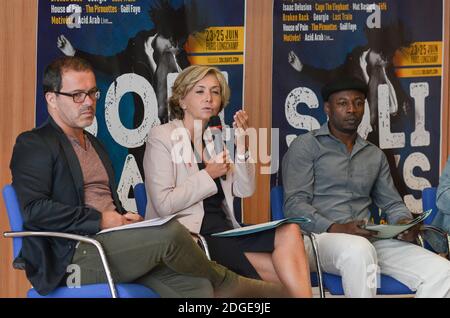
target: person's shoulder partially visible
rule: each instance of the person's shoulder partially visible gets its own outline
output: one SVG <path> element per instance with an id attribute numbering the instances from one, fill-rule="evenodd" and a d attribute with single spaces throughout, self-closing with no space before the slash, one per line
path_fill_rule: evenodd
<path id="1" fill-rule="evenodd" d="M 296 151 L 306 151 L 310 152 L 316 149 L 318 141 L 317 138 L 319 134 L 319 129 L 315 130 L 313 130 L 303 134 L 297 136 L 292 142 L 289 147 L 291 151 L 295 150 Z"/>
<path id="2" fill-rule="evenodd" d="M 149 139 L 150 138 L 156 138 L 161 139 L 159 138 L 166 139 L 170 139 L 170 137 L 173 131 L 177 129 L 178 125 L 172 121 L 165 124 L 159 125 L 151 128 L 148 134 Z"/>
<path id="3" fill-rule="evenodd" d="M 181 120 L 173 120 L 168 123 L 156 126 L 150 129 L 148 136 L 148 141 L 151 143 L 156 142 L 156 141 L 164 144 L 167 146 L 171 145 L 175 142 L 184 140 L 186 138 L 190 140 L 189 135 Z"/>
<path id="4" fill-rule="evenodd" d="M 44 123 L 43 125 L 21 133 L 18 136 L 16 140 L 16 145 L 25 144 L 23 145 L 32 144 L 40 144 L 50 146 L 52 145 L 53 141 L 57 141 L 56 133 L 57 133 L 55 129 L 48 123 Z"/>
<path id="5" fill-rule="evenodd" d="M 10 164 L 10 168 L 13 170 L 27 164 L 32 162 L 37 163 L 37 162 L 41 163 L 46 162 L 57 156 L 60 150 L 60 146 L 56 135 L 57 131 L 50 125 L 45 125 L 21 133 L 17 138 L 14 146 Z"/>

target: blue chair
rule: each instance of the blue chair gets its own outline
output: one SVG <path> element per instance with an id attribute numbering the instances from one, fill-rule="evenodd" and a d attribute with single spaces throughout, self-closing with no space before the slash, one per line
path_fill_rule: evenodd
<path id="1" fill-rule="evenodd" d="M 137 207 L 137 211 L 139 215 L 145 218 L 147 200 L 147 196 L 146 192 L 145 185 L 144 183 L 138 183 L 134 188 L 133 190 Z"/>
<path id="2" fill-rule="evenodd" d="M 323 272 L 321 272 L 319 264 L 320 264 L 320 252 L 317 248 L 317 244 L 315 243 L 314 234 L 310 238 L 313 245 L 313 250 L 315 254 L 317 267 L 317 275 L 312 276 L 312 285 L 314 281 L 313 277 L 316 276 L 322 298 L 326 296 L 323 291 L 325 288 L 333 295 L 344 295 L 341 276 Z M 381 274 L 380 279 L 379 287 L 377 290 L 377 294 L 384 295 L 414 294 L 415 292 L 411 290 L 405 285 L 387 275 Z M 271 210 L 273 220 L 284 218 L 283 202 L 284 202 L 283 188 L 280 186 L 276 186 L 271 189 Z M 324 282 L 321 287 L 320 282 Z"/>
<path id="3" fill-rule="evenodd" d="M 115 298 L 119 297 L 126 298 L 156 298 L 160 296 L 152 290 L 142 285 L 136 284 L 114 284 L 111 274 L 106 256 L 100 243 L 93 239 L 83 236 L 65 233 L 53 232 L 34 232 L 24 231 L 23 226 L 23 221 L 19 203 L 14 188 L 10 185 L 5 185 L 2 192 L 10 224 L 12 232 L 4 232 L 3 236 L 8 238 L 13 238 L 13 254 L 15 259 L 19 255 L 22 245 L 22 237 L 57 237 L 79 241 L 91 244 L 95 246 L 99 252 L 105 271 L 108 283 L 100 284 L 83 285 L 78 288 L 58 287 L 46 296 L 42 296 L 32 287 L 28 292 L 26 297 L 33 298 Z"/>
<path id="4" fill-rule="evenodd" d="M 423 211 L 432 210 L 431 214 L 424 220 L 423 224 L 427 225 L 431 225 L 432 222 L 436 215 L 438 211 L 436 203 L 437 188 L 435 187 L 429 187 L 422 190 L 422 203 Z"/>

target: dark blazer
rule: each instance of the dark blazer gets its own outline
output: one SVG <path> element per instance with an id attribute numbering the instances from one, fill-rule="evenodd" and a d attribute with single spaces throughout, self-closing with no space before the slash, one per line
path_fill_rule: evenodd
<path id="1" fill-rule="evenodd" d="M 25 230 L 34 231 L 47 231 L 62 232 L 83 235 L 93 235 L 100 230 L 101 212 L 84 205 L 84 183 L 81 168 L 77 157 L 70 142 L 59 126 L 50 117 L 42 126 L 23 133 L 17 137 L 10 165 L 14 189 L 16 190 L 23 217 Z M 24 238 L 20 256 L 21 260 L 25 263 L 25 268 L 28 279 L 40 294 L 46 295 L 63 282 L 67 266 L 71 263 L 75 250 L 76 241 L 57 238 L 45 238 L 31 237 Z M 117 195 L 112 165 L 104 148 L 94 136 L 86 132 L 87 136 L 101 159 L 109 176 L 111 192 L 117 209 L 120 213 L 124 212 Z"/>

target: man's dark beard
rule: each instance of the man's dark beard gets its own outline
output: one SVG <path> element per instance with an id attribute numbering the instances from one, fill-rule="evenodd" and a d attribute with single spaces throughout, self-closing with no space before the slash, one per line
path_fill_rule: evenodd
<path id="1" fill-rule="evenodd" d="M 353 129 L 346 128 L 341 125 L 337 125 L 335 124 L 333 125 L 335 129 L 342 133 L 348 134 L 350 135 L 356 133 L 361 122 L 360 120 L 358 124 L 358 125 Z"/>
<path id="2" fill-rule="evenodd" d="M 347 134 L 353 134 L 357 132 L 357 128 L 355 129 L 347 129 L 343 128 L 338 130 L 340 131 Z"/>

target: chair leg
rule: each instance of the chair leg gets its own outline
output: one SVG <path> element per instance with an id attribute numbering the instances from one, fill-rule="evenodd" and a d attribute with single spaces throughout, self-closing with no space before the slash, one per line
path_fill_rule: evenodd
<path id="1" fill-rule="evenodd" d="M 197 241 L 200 246 L 205 253 L 208 260 L 211 260 L 211 258 L 207 242 L 205 238 L 200 234 L 199 233 L 195 233 L 191 232 L 191 236 L 192 236 L 198 240 L 199 241 Z"/>
<path id="2" fill-rule="evenodd" d="M 448 250 L 447 251 L 447 259 L 449 259 L 450 261 L 450 236 L 448 233 L 446 238 Z"/>
<path id="3" fill-rule="evenodd" d="M 419 245 L 423 248 L 425 248 L 425 245 L 423 237 L 421 234 L 418 234 L 417 239 Z"/>
<path id="4" fill-rule="evenodd" d="M 96 243 L 93 243 L 97 249 L 100 255 L 101 261 L 102 261 L 105 272 L 107 279 L 108 284 L 110 289 L 112 298 L 118 298 L 117 291 L 116 291 L 114 283 L 106 256 L 103 249 L 101 245 L 97 240 Z"/>
<path id="5" fill-rule="evenodd" d="M 310 234 L 305 234 L 309 237 L 311 241 L 313 252 L 315 258 L 318 281 L 319 288 L 320 298 L 325 298 L 325 294 L 324 290 L 322 274 L 320 264 L 320 258 L 316 240 L 315 235 L 312 233 L 308 233 Z"/>

